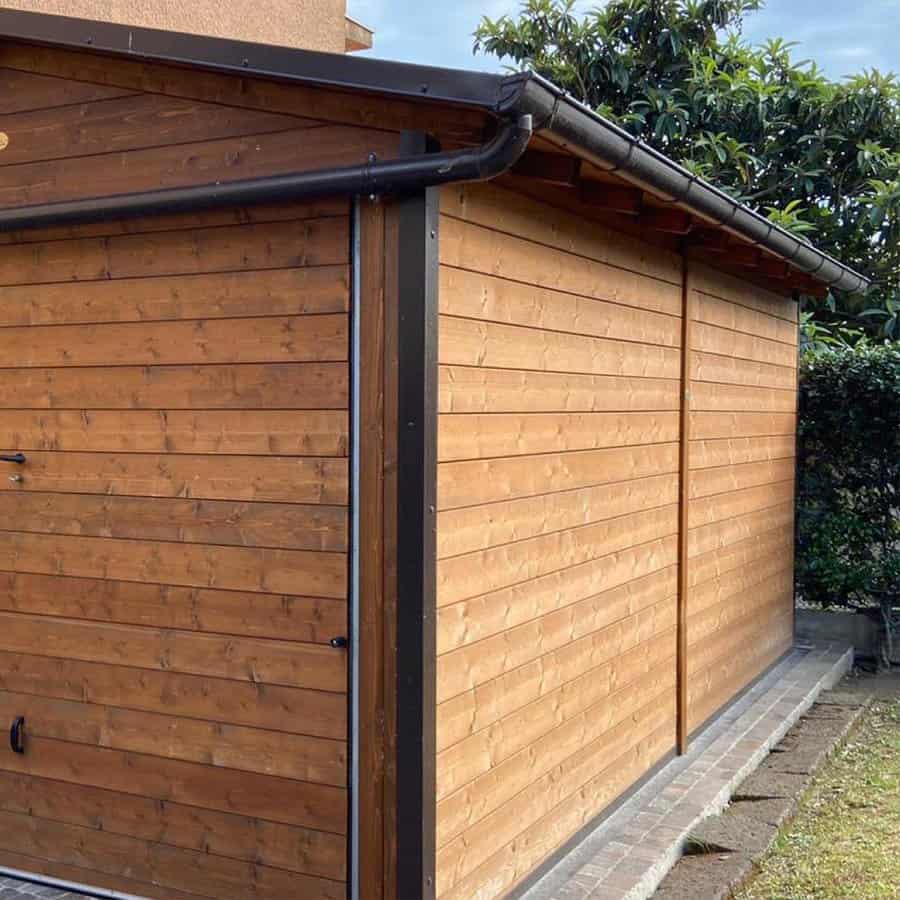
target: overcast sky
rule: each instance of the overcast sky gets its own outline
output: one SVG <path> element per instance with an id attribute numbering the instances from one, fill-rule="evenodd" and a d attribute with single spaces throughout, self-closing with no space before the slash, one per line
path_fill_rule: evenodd
<path id="1" fill-rule="evenodd" d="M 776 35 L 801 43 L 795 52 L 799 58 L 813 58 L 834 78 L 872 67 L 887 71 L 900 71 L 900 0 L 768 0 L 766 9 L 750 16 L 746 22 L 745 36 L 754 43 Z M 514 14 L 519 7 L 518 0 L 357 0 L 348 0 L 348 13 L 375 30 L 375 47 L 370 55 L 425 64 L 496 70 L 501 67 L 492 57 L 473 57 L 471 34 L 483 14 L 495 18 L 504 14 Z"/>

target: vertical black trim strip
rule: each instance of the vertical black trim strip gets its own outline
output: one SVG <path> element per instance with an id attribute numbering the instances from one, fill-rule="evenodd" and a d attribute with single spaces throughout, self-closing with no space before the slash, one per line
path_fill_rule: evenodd
<path id="1" fill-rule="evenodd" d="M 397 892 L 402 900 L 432 900 L 435 896 L 435 838 L 436 588 L 437 374 L 438 188 L 429 188 L 398 200 L 398 397 L 397 672 Z M 404 140 L 418 143 L 419 153 L 426 149 L 424 135 L 409 135 Z"/>
<path id="2" fill-rule="evenodd" d="M 795 453 L 794 462 L 795 466 L 794 477 L 795 494 L 794 499 L 793 539 L 792 632 L 792 644 L 797 645 L 797 562 L 800 532 L 799 515 L 801 467 L 800 417 L 801 413 L 800 392 L 801 337 L 800 332 L 802 317 L 803 305 L 802 298 L 799 291 L 793 291 L 792 296 L 797 306 L 797 347 L 798 351 L 795 390 Z"/>
<path id="3" fill-rule="evenodd" d="M 359 199 L 354 197 L 349 206 L 350 230 L 351 299 L 349 315 L 349 343 L 348 350 L 350 391 L 349 416 L 350 451 L 348 460 L 350 489 L 348 520 L 349 529 L 347 629 L 348 725 L 347 729 L 348 763 L 347 900 L 357 900 L 359 893 L 359 809 L 358 800 L 359 766 L 358 726 L 359 710 L 358 674 L 359 646 L 359 523 L 360 422 L 359 416 L 360 380 L 363 374 L 360 370 L 360 222 Z"/>
<path id="4" fill-rule="evenodd" d="M 692 319 L 691 314 L 692 264 L 688 254 L 682 246 L 681 350 L 679 429 L 678 516 L 677 621 L 676 644 L 676 738 L 678 754 L 683 755 L 688 752 L 688 666 L 687 605 L 689 597 L 689 556 L 688 549 L 690 502 L 690 463 L 692 392 L 691 366 L 692 348 Z"/>

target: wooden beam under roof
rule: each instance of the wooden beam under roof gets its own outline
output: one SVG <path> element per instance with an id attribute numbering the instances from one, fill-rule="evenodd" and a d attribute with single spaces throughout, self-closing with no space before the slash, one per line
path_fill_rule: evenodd
<path id="1" fill-rule="evenodd" d="M 643 192 L 638 189 L 623 185 L 618 185 L 595 181 L 582 180 L 579 185 L 581 201 L 588 205 L 604 211 L 633 216 L 639 215 L 643 208 Z"/>
<path id="2" fill-rule="evenodd" d="M 580 161 L 577 157 L 564 155 L 537 150 L 529 149 L 520 158 L 511 169 L 511 174 L 520 177 L 530 178 L 552 184 L 567 186 L 573 186 L 577 183 L 580 169 Z"/>
<path id="3" fill-rule="evenodd" d="M 790 278 L 792 270 L 789 264 L 785 261 L 770 257 L 764 257 L 760 260 L 759 267 L 761 272 L 768 277 L 778 280 L 784 280 Z"/>
<path id="4" fill-rule="evenodd" d="M 678 208 L 652 207 L 645 206 L 640 215 L 640 222 L 648 228 L 678 235 L 687 235 L 693 228 L 696 221 L 691 214 Z"/>

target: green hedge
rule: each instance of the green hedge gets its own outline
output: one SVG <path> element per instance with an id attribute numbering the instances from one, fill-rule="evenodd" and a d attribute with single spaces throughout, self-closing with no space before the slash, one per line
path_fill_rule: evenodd
<path id="1" fill-rule="evenodd" d="M 875 346 L 863 343 L 852 348 L 842 347 L 805 353 L 801 366 L 799 440 L 797 576 L 798 597 L 808 602 L 828 607 L 879 607 L 887 623 L 900 590 L 900 344 Z"/>

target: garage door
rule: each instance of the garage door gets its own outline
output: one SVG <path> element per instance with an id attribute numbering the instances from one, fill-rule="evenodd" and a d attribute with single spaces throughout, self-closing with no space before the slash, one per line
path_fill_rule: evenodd
<path id="1" fill-rule="evenodd" d="M 0 453 L 26 461 L 0 461 L 0 730 L 24 718 L 20 740 L 0 746 L 0 865 L 149 897 L 339 898 L 345 896 L 347 812 L 347 650 L 330 642 L 347 635 L 348 217 L 344 203 L 131 222 L 4 238 L 0 251 Z"/>

